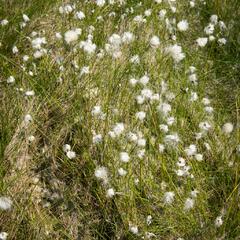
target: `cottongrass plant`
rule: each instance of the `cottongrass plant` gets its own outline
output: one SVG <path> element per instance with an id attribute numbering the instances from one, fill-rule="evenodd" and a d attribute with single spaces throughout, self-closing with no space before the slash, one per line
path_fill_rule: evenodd
<path id="1" fill-rule="evenodd" d="M 225 89 L 219 82 L 224 74 L 228 72 L 229 80 L 235 83 L 236 60 L 226 60 L 235 50 L 234 31 L 237 19 L 231 19 L 239 4 L 237 0 L 226 1 L 176 0 L 158 0 L 136 1 L 120 0 L 66 1 L 39 1 L 39 11 L 33 12 L 36 7 L 34 1 L 25 4 L 9 3 L 15 10 L 21 8 L 12 16 L 6 2 L 0 22 L 1 40 L 1 83 L 0 97 L 4 102 L 1 106 L 2 117 L 1 150 L 2 162 L 0 166 L 2 180 L 0 195 L 0 239 L 186 239 L 236 239 L 240 238 L 239 179 L 239 158 L 240 154 L 239 135 L 239 92 L 235 89 L 228 88 L 229 101 L 220 95 Z M 232 66 L 227 70 L 218 66 L 226 62 Z M 219 60 L 219 56 L 226 57 Z"/>

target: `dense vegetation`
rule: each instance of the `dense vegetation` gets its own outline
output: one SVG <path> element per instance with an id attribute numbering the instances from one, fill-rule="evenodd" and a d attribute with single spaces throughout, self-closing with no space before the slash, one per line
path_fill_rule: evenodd
<path id="1" fill-rule="evenodd" d="M 0 239 L 86 239 L 186 239 L 240 239 L 240 142 L 239 119 L 240 93 L 239 87 L 240 57 L 240 2 L 236 0 L 124 0 L 62 1 L 54 0 L 17 0 L 13 1 L 1 1 L 0 12 L 0 127 Z"/>

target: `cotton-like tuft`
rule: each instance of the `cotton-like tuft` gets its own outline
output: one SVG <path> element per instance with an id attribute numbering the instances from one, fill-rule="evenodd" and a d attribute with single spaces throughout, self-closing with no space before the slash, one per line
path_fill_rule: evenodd
<path id="1" fill-rule="evenodd" d="M 2 19 L 4 20 L 0 20 L 2 21 L 0 22 L 2 26 L 5 26 L 10 22 L 6 19 Z"/>
<path id="2" fill-rule="evenodd" d="M 77 29 L 73 30 L 70 30 L 66 32 L 65 31 L 64 38 L 65 42 L 68 44 L 73 43 L 71 42 L 76 42 L 78 39 L 79 35 L 81 35 L 81 29 Z"/>
<path id="3" fill-rule="evenodd" d="M 216 227 L 220 227 L 223 223 L 222 216 L 218 216 L 215 221 L 215 225 Z"/>
<path id="4" fill-rule="evenodd" d="M 26 114 L 24 118 L 24 121 L 27 126 L 31 121 L 32 123 L 32 119 L 33 120 L 31 115 L 30 114 Z"/>
<path id="5" fill-rule="evenodd" d="M 137 235 L 139 231 L 138 232 L 138 227 L 134 225 L 130 225 L 129 228 L 130 232 L 131 232 L 136 235 Z"/>
<path id="6" fill-rule="evenodd" d="M 177 26 L 178 30 L 182 32 L 188 30 L 189 25 L 187 20 L 183 20 L 179 22 L 178 22 Z"/>
<path id="7" fill-rule="evenodd" d="M 164 195 L 163 200 L 165 204 L 172 204 L 174 200 L 175 194 L 174 192 L 166 192 Z"/>
<path id="8" fill-rule="evenodd" d="M 234 127 L 232 123 L 228 122 L 229 123 L 225 123 L 222 128 L 222 130 L 225 134 L 229 134 L 233 131 Z"/>
<path id="9" fill-rule="evenodd" d="M 125 176 L 127 173 L 127 171 L 122 168 L 119 168 L 118 170 L 118 174 L 121 176 Z"/>
<path id="10" fill-rule="evenodd" d="M 160 45 L 160 40 L 158 36 L 154 36 L 150 39 L 150 43 L 151 47 L 156 48 Z"/>
<path id="11" fill-rule="evenodd" d="M 8 233 L 6 232 L 0 232 L 0 240 L 7 240 Z"/>
<path id="12" fill-rule="evenodd" d="M 76 153 L 73 151 L 67 151 L 67 153 L 66 154 L 69 159 L 74 159 L 76 157 Z"/>
<path id="13" fill-rule="evenodd" d="M 100 7 L 103 7 L 105 4 L 105 0 L 96 0 L 96 5 Z"/>
<path id="14" fill-rule="evenodd" d="M 136 118 L 140 120 L 141 121 L 143 121 L 145 119 L 146 115 L 146 113 L 142 111 L 136 113 Z"/>
<path id="15" fill-rule="evenodd" d="M 184 150 L 187 156 L 193 156 L 196 152 L 197 150 L 196 145 L 192 144 L 190 146 Z"/>
<path id="16" fill-rule="evenodd" d="M 0 197 L 0 209 L 3 210 L 7 210 L 11 209 L 12 204 L 12 200 L 10 198 L 6 197 L 2 196 L 4 197 Z"/>
<path id="17" fill-rule="evenodd" d="M 187 198 L 184 205 L 184 210 L 187 211 L 188 211 L 194 207 L 195 200 L 191 198 Z"/>
<path id="18" fill-rule="evenodd" d="M 208 42 L 208 38 L 198 38 L 196 41 L 199 47 L 203 47 L 206 46 L 207 42 Z"/>
<path id="19" fill-rule="evenodd" d="M 185 58 L 185 54 L 182 51 L 182 47 L 176 44 L 171 46 L 170 46 L 166 48 L 166 52 L 173 58 L 176 63 L 178 63 L 184 59 Z"/>
<path id="20" fill-rule="evenodd" d="M 115 192 L 113 188 L 111 188 L 107 190 L 106 195 L 107 198 L 112 198 L 115 194 Z"/>
<path id="21" fill-rule="evenodd" d="M 129 156 L 127 152 L 121 152 L 120 155 L 120 160 L 125 163 L 129 162 L 130 157 Z"/>
<path id="22" fill-rule="evenodd" d="M 108 181 L 108 171 L 106 167 L 100 166 L 101 167 L 97 167 L 95 170 L 95 174 L 94 172 L 96 178 L 101 179 L 99 180 L 103 180 L 104 183 L 107 183 Z"/>
<path id="23" fill-rule="evenodd" d="M 8 76 L 7 83 L 10 84 L 15 82 L 15 78 L 13 76 L 10 76 L 9 78 Z"/>
<path id="24" fill-rule="evenodd" d="M 130 32 L 124 32 L 122 36 L 122 42 L 125 43 L 131 43 L 134 39 L 134 35 Z"/>
<path id="25" fill-rule="evenodd" d="M 81 11 L 77 11 L 79 12 L 76 12 L 75 17 L 80 20 L 84 19 L 85 18 L 85 14 Z"/>
<path id="26" fill-rule="evenodd" d="M 92 141 L 93 139 L 93 144 L 97 144 L 102 142 L 102 135 L 101 134 L 97 134 L 93 136 Z"/>

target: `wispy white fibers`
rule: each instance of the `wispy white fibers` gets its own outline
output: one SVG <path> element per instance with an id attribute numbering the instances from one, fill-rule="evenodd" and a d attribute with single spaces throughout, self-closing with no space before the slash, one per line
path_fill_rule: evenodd
<path id="1" fill-rule="evenodd" d="M 67 44 L 69 44 L 73 42 L 76 42 L 78 39 L 79 35 L 81 35 L 82 30 L 78 28 L 79 29 L 69 30 L 66 32 L 65 31 L 64 38 Z"/>
<path id="2" fill-rule="evenodd" d="M 101 167 L 97 167 L 95 170 L 95 177 L 101 180 L 105 183 L 109 182 L 108 181 L 108 171 L 106 167 L 100 166 Z"/>
<path id="3" fill-rule="evenodd" d="M 222 128 L 222 130 L 225 134 L 229 134 L 233 131 L 233 127 L 234 128 L 232 123 L 228 122 L 229 123 L 225 123 Z"/>
<path id="4" fill-rule="evenodd" d="M 183 20 L 179 22 L 178 22 L 177 26 L 178 30 L 182 32 L 188 30 L 189 25 L 187 20 Z"/>
<path id="5" fill-rule="evenodd" d="M 3 210 L 7 210 L 11 209 L 12 204 L 12 200 L 10 198 L 6 197 L 2 196 L 4 197 L 0 197 L 0 209 Z"/>
<path id="6" fill-rule="evenodd" d="M 175 44 L 173 45 L 172 45 L 166 48 L 166 52 L 173 58 L 176 63 L 178 63 L 184 59 L 185 58 L 185 54 L 182 51 L 182 47 L 176 44 Z"/>

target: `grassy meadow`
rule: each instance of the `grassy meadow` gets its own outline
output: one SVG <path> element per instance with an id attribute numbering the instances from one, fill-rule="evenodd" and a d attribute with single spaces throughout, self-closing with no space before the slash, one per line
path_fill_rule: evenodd
<path id="1" fill-rule="evenodd" d="M 240 240 L 240 42 L 240 0 L 80 0 L 65 1 L 55 0 L 2 0 L 0 6 L 0 206 L 0 240 L 78 240 L 116 240 L 154 239 L 163 240 Z"/>

